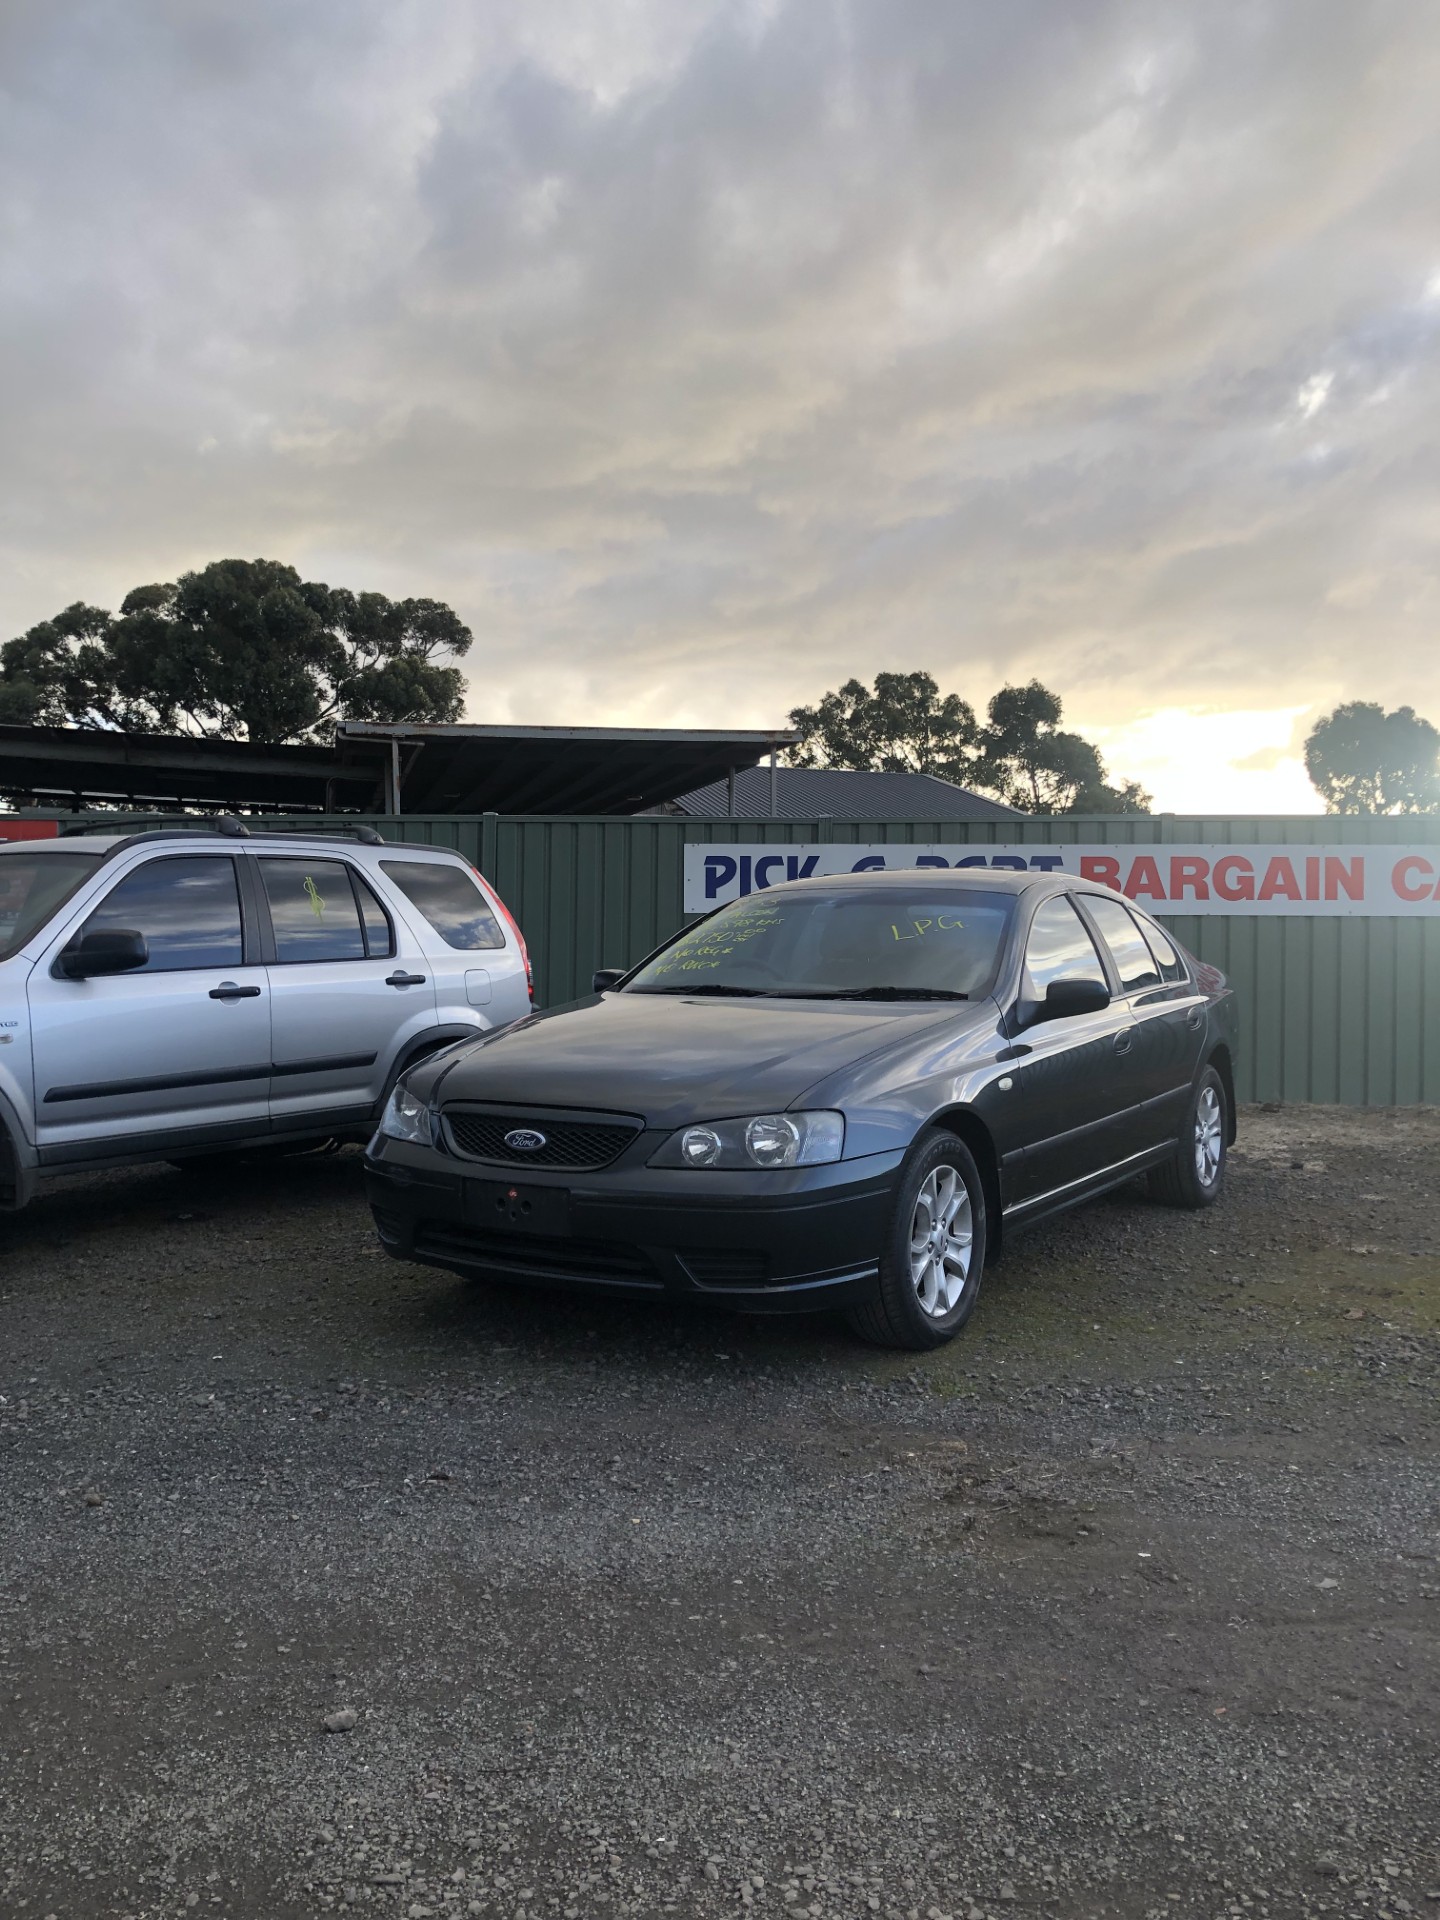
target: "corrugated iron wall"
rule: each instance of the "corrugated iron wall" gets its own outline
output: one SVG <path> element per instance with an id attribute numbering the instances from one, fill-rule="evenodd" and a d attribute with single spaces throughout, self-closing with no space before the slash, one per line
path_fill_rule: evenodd
<path id="1" fill-rule="evenodd" d="M 1135 816 L 1068 817 L 978 824 L 751 820 L 698 821 L 677 817 L 366 817 L 384 836 L 457 848 L 495 882 L 524 930 L 536 964 L 538 1001 L 552 1006 L 587 991 L 595 967 L 631 965 L 683 922 L 682 849 L 687 842 L 1036 843 L 1387 844 L 1440 845 L 1440 820 L 1336 816 L 1259 817 Z M 1178 939 L 1229 974 L 1237 992 L 1245 1035 L 1238 1090 L 1243 1099 L 1382 1105 L 1440 1102 L 1440 920 L 1166 916 Z M 302 829 L 320 823 L 298 817 L 264 824 Z"/>

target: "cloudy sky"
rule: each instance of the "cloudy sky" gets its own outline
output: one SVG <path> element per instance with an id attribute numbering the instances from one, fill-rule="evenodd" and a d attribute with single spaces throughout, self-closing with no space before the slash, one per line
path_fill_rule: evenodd
<path id="1" fill-rule="evenodd" d="M 473 628 L 471 719 L 765 725 L 849 675 L 924 666 L 979 705 L 1002 680 L 1042 676 L 1123 774 L 1141 776 L 1164 807 L 1313 808 L 1296 752 L 1311 717 L 1346 696 L 1411 702 L 1440 722 L 1440 214 L 1440 13 L 1433 0 L 370 0 L 366 0 L 0 0 L 0 638 L 78 598 L 114 607 L 126 589 L 226 554 L 275 556 L 332 583 L 448 599 Z"/>

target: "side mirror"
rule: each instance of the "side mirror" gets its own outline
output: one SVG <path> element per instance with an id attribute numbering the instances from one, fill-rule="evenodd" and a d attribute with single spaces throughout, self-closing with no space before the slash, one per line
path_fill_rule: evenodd
<path id="1" fill-rule="evenodd" d="M 139 931 L 117 929 L 87 933 L 64 949 L 58 957 L 57 966 L 63 977 L 76 980 L 122 973 L 147 966 L 149 957 L 147 940 Z"/>
<path id="2" fill-rule="evenodd" d="M 1068 1017 L 1102 1011 L 1109 1005 L 1111 996 L 1103 983 L 1087 978 L 1075 976 L 1054 980 L 1048 986 L 1040 1017 L 1045 1020 Z"/>
<path id="3" fill-rule="evenodd" d="M 608 968 L 595 971 L 592 978 L 592 992 L 600 993 L 614 987 L 625 977 L 628 969 L 618 968 Z"/>

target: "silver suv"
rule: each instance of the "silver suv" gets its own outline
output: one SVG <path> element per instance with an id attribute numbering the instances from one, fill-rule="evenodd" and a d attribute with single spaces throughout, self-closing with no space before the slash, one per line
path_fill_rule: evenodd
<path id="1" fill-rule="evenodd" d="M 425 1054 L 527 1014 L 533 1001 L 529 965 L 521 933 L 496 893 L 457 852 L 382 840 L 368 828 L 349 835 L 252 833 L 237 820 L 214 826 L 0 844 L 0 1209 L 24 1206 L 44 1173 L 248 1150 L 281 1151 L 325 1138 L 366 1138 L 398 1075 Z"/>

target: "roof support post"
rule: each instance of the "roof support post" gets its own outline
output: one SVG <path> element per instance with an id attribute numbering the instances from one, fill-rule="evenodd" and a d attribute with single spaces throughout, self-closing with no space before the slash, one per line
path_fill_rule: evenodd
<path id="1" fill-rule="evenodd" d="M 401 789 L 402 781 L 400 744 L 398 738 L 392 736 L 389 743 L 390 755 L 386 775 L 385 812 L 398 818 L 402 812 Z"/>
<path id="2" fill-rule="evenodd" d="M 772 819 L 778 815 L 778 748 L 772 743 L 769 764 L 769 809 Z"/>
<path id="3" fill-rule="evenodd" d="M 736 810 L 736 770 L 732 765 L 727 771 L 727 817 L 733 818 Z"/>

